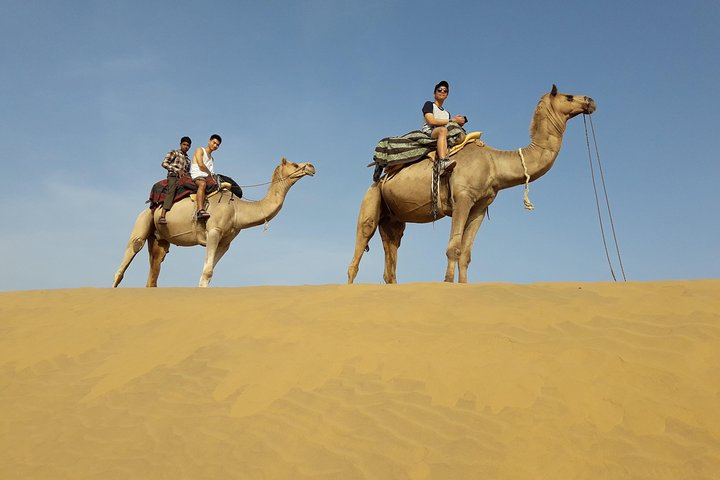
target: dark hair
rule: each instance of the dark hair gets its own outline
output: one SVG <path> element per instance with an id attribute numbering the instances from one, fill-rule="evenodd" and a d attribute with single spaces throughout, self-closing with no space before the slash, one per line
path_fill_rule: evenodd
<path id="1" fill-rule="evenodd" d="M 181 138 L 180 142 L 181 144 L 186 142 L 190 144 L 191 146 L 192 142 L 190 138 L 191 137 L 185 136 Z"/>
<path id="2" fill-rule="evenodd" d="M 449 85 L 447 81 L 443 80 L 436 84 L 434 88 L 434 92 L 435 92 L 442 86 L 444 86 L 448 91 L 449 93 Z"/>
<path id="3" fill-rule="evenodd" d="M 222 141 L 222 138 L 217 134 L 213 134 L 212 136 L 211 134 L 210 140 L 216 139 L 221 145 Z"/>

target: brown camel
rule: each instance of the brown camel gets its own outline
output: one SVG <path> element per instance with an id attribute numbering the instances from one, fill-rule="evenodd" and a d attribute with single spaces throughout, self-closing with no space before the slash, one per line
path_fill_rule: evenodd
<path id="1" fill-rule="evenodd" d="M 166 216 L 167 224 L 158 226 L 157 221 L 160 215 L 160 209 L 153 211 L 145 209 L 138 216 L 128 242 L 123 260 L 115 275 L 113 287 L 118 287 L 128 266 L 147 239 L 150 258 L 150 271 L 146 287 L 156 287 L 161 265 L 171 245 L 188 246 L 202 245 L 206 247 L 206 254 L 202 273 L 199 283 L 199 287 L 207 287 L 212 277 L 214 268 L 229 248 L 231 242 L 241 230 L 263 224 L 275 217 L 281 209 L 288 190 L 304 175 L 315 175 L 315 167 L 309 163 L 298 164 L 286 161 L 284 157 L 280 164 L 274 171 L 267 194 L 263 199 L 257 202 L 251 202 L 239 199 L 226 190 L 208 198 L 206 209 L 212 217 L 205 221 L 195 221 L 195 202 L 188 197 L 176 203 Z"/>
<path id="2" fill-rule="evenodd" d="M 530 127 L 531 144 L 518 150 L 502 151 L 477 143 L 470 143 L 455 155 L 456 166 L 449 178 L 441 178 L 438 218 L 452 216 L 451 232 L 446 254 L 448 260 L 445 281 L 453 283 L 457 266 L 459 283 L 467 283 L 467 270 L 475 237 L 488 208 L 500 190 L 520 185 L 526 182 L 526 172 L 531 182 L 541 177 L 552 167 L 560 150 L 567 120 L 581 113 L 590 114 L 597 108 L 594 100 L 589 97 L 558 93 L 554 84 L 551 92 L 542 96 L 536 108 Z M 362 202 L 358 219 L 354 256 L 348 268 L 348 283 L 353 283 L 358 271 L 360 261 L 370 239 L 378 227 L 385 252 L 384 279 L 386 283 L 396 283 L 397 254 L 406 223 L 427 223 L 433 221 L 431 210 L 431 162 L 424 160 L 406 167 L 394 174 L 389 174 L 369 188 Z"/>

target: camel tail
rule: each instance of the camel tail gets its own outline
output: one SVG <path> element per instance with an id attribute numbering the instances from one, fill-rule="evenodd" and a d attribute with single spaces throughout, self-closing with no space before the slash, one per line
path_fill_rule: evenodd
<path id="1" fill-rule="evenodd" d="M 135 256 L 143 247 L 149 236 L 154 231 L 153 212 L 149 209 L 144 209 L 137 217 L 127 245 L 125 251 L 123 259 L 115 275 L 114 280 L 113 287 L 117 287 L 123 279 L 124 273 Z"/>
<path id="2" fill-rule="evenodd" d="M 355 249 L 353 258 L 348 268 L 348 283 L 352 284 L 358 272 L 361 259 L 364 252 L 369 251 L 368 243 L 377 229 L 381 211 L 381 201 L 382 199 L 379 184 L 375 182 L 367 191 L 361 205 L 357 223 Z"/>

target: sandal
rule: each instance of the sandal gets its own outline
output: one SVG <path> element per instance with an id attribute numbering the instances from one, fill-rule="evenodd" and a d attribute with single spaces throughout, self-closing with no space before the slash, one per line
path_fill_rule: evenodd
<path id="1" fill-rule="evenodd" d="M 165 217 L 160 217 L 158 221 L 158 224 L 167 224 L 167 219 L 166 221 Z"/>
<path id="2" fill-rule="evenodd" d="M 206 210 L 202 209 L 197 212 L 196 217 L 199 219 L 206 219 L 210 217 L 211 216 Z"/>

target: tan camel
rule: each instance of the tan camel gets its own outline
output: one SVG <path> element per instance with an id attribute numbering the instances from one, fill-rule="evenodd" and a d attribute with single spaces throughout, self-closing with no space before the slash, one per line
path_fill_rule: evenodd
<path id="1" fill-rule="evenodd" d="M 502 151 L 477 143 L 469 144 L 455 155 L 456 166 L 449 178 L 441 182 L 438 218 L 445 216 L 452 216 L 450 237 L 446 252 L 447 259 L 446 282 L 453 282 L 457 266 L 459 283 L 467 283 L 467 270 L 475 237 L 488 208 L 500 190 L 520 185 L 526 182 L 525 165 L 531 182 L 550 170 L 559 153 L 567 121 L 580 113 L 590 114 L 597 108 L 594 100 L 589 97 L 558 93 L 554 84 L 552 91 L 541 98 L 536 108 L 530 127 L 531 144 L 518 150 Z M 396 283 L 397 254 L 406 223 L 427 223 L 433 221 L 431 210 L 431 162 L 423 160 L 385 177 L 369 188 L 362 202 L 358 219 L 354 256 L 348 268 L 348 283 L 353 283 L 363 254 L 375 230 L 379 228 L 385 253 L 384 279 L 386 283 Z"/>
<path id="2" fill-rule="evenodd" d="M 267 194 L 261 201 L 253 202 L 238 199 L 228 191 L 222 191 L 207 199 L 207 210 L 211 216 L 207 221 L 195 221 L 195 203 L 191 198 L 186 198 L 176 203 L 166 216 L 167 224 L 163 225 L 156 224 L 160 214 L 160 209 L 153 211 L 146 209 L 139 214 L 134 226 L 121 264 L 115 275 L 113 287 L 117 287 L 122 280 L 126 269 L 147 240 L 150 259 L 150 271 L 146 287 L 156 287 L 161 265 L 171 245 L 188 246 L 202 245 L 206 247 L 206 254 L 202 273 L 199 283 L 199 287 L 207 287 L 212 277 L 214 268 L 229 248 L 231 242 L 241 230 L 260 225 L 274 218 L 280 211 L 288 191 L 302 176 L 315 174 L 315 167 L 309 163 L 298 164 L 286 161 L 284 157 L 280 164 L 274 171 Z"/>

